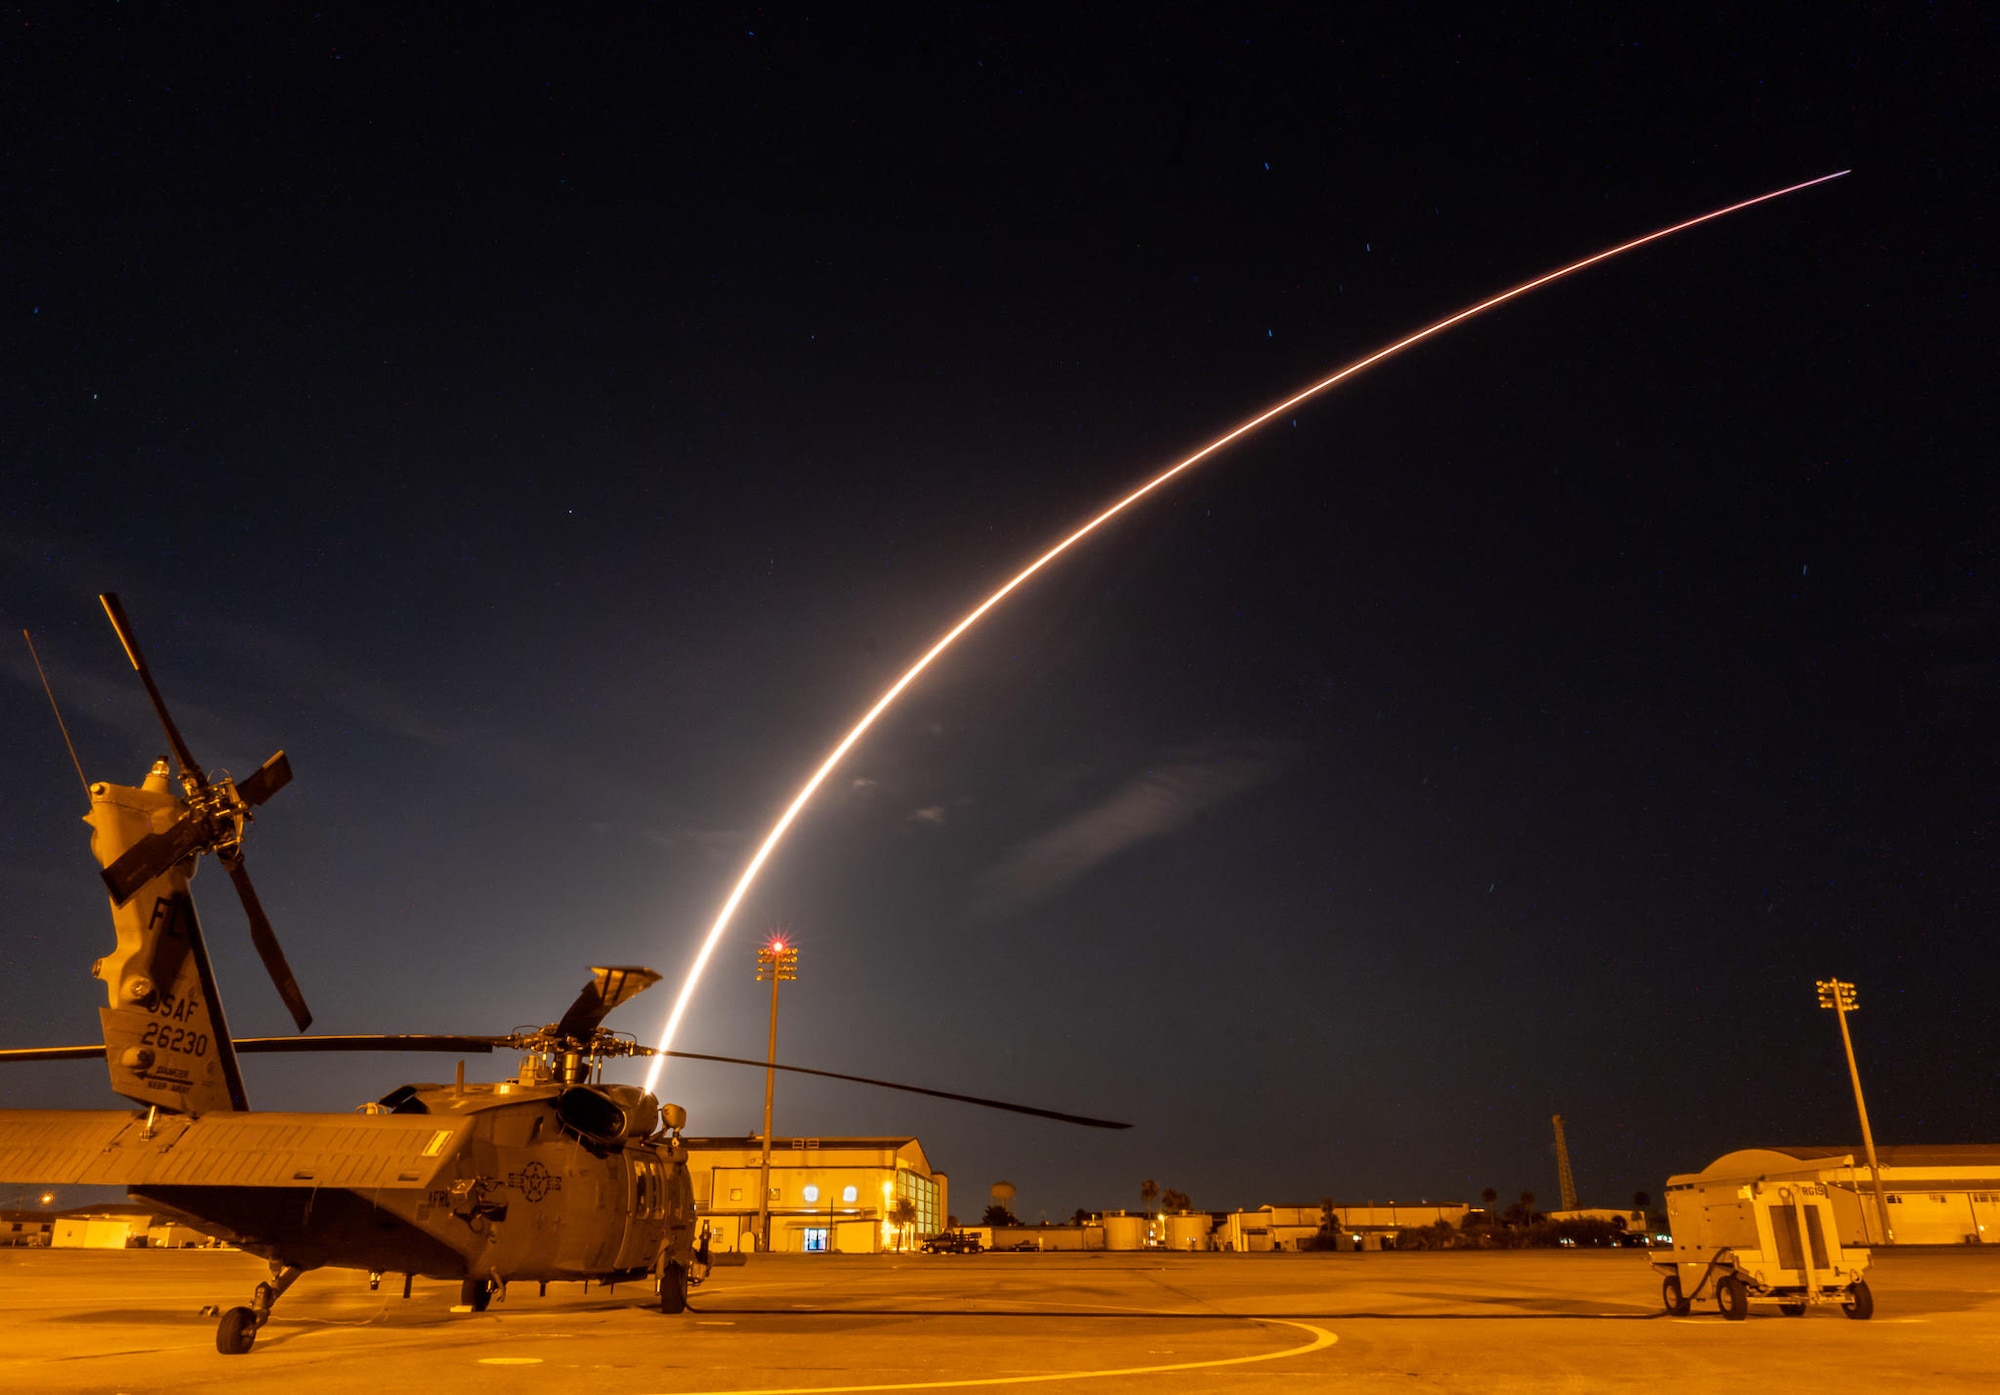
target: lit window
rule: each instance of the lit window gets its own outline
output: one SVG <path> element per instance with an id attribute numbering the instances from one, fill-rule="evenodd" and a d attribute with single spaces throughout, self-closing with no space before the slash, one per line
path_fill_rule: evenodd
<path id="1" fill-rule="evenodd" d="M 847 1185 L 842 1192 L 842 1201 L 848 1203 L 854 1203 L 858 1198 L 858 1191 L 856 1186 L 852 1185 Z"/>
<path id="2" fill-rule="evenodd" d="M 808 1203 L 815 1203 L 819 1198 L 819 1188 L 815 1185 L 808 1185 L 803 1188 L 803 1198 Z"/>

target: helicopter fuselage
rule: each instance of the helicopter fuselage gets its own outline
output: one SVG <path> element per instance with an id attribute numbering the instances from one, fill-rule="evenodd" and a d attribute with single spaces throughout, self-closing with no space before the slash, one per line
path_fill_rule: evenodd
<path id="1" fill-rule="evenodd" d="M 161 1185 L 136 1185 L 132 1193 L 272 1262 L 307 1269 L 331 1266 L 441 1278 L 545 1281 L 634 1279 L 670 1261 L 688 1269 L 694 1262 L 695 1204 L 684 1151 L 677 1137 L 591 1138 L 565 1123 L 560 1108 L 566 1094 L 595 1087 L 514 1081 L 486 1084 L 406 1086 L 366 1109 L 367 1113 L 428 1114 L 450 1129 L 449 1153 L 423 1190 Z"/>

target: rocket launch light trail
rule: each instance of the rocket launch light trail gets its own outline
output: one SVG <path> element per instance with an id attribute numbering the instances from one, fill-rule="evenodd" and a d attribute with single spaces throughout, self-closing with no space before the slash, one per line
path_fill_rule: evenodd
<path id="1" fill-rule="evenodd" d="M 914 681 L 963 634 L 1040 571 L 1117 516 L 1211 456 L 1279 416 L 1370 367 L 1474 317 L 1601 262 L 1728 215 L 1843 176 L 1851 171 L 1842 170 L 1746 199 L 1629 240 L 1519 284 L 1435 322 L 1361 358 L 1248 419 L 1128 492 L 1056 543 L 967 613 L 900 675 L 835 746 L 781 814 L 745 868 L 700 947 L 673 1006 L 660 1041 L 661 1051 L 668 1049 L 707 964 L 755 879 L 806 804 L 859 740 Z M 654 1056 L 645 1087 L 655 1091 L 666 1057 Z"/>

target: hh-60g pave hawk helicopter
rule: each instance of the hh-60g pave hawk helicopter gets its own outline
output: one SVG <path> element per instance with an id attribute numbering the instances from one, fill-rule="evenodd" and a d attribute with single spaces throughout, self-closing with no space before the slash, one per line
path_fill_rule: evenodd
<path id="1" fill-rule="evenodd" d="M 221 1353 L 247 1353 L 279 1297 L 307 1270 L 329 1266 L 405 1275 L 461 1281 L 461 1302 L 477 1311 L 508 1281 L 652 1281 L 661 1311 L 678 1314 L 709 1266 L 681 1136 L 686 1111 L 635 1086 L 602 1082 L 604 1060 L 656 1052 L 600 1025 L 609 1012 L 658 981 L 648 968 L 601 967 L 558 1021 L 507 1035 L 351 1035 L 232 1039 L 188 885 L 201 854 L 220 859 L 241 897 L 255 946 L 302 1034 L 313 1020 L 244 868 L 241 844 L 253 812 L 292 778 L 283 751 L 242 782 L 204 774 L 171 718 L 115 595 L 100 598 L 156 709 L 179 765 L 179 793 L 163 758 L 138 787 L 90 784 L 92 845 L 111 899 L 117 946 L 92 969 L 107 989 L 102 1045 L 0 1050 L 0 1062 L 104 1057 L 114 1090 L 143 1110 L 0 1110 L 0 1182 L 119 1185 L 159 1210 L 270 1261 L 272 1281 L 257 1285 L 251 1303 L 222 1312 L 216 1340 Z M 405 1084 L 353 1114 L 250 1111 L 237 1056 L 257 1052 L 402 1051 L 488 1053 L 497 1048 L 522 1052 L 518 1074 L 501 1082 L 446 1084 Z M 1098 1128 L 1128 1125 L 978 1097 L 782 1064 L 781 1070 L 873 1085 Z M 673 1051 L 667 1055 L 763 1068 L 765 1061 Z"/>

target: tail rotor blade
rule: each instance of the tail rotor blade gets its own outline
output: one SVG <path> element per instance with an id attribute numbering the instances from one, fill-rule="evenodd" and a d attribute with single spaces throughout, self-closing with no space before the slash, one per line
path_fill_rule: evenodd
<path id="1" fill-rule="evenodd" d="M 281 750 L 268 759 L 258 770 L 237 785 L 238 794 L 250 805 L 260 805 L 291 782 L 292 773 L 286 754 Z"/>
<path id="2" fill-rule="evenodd" d="M 208 845 L 208 830 L 204 819 L 192 813 L 184 816 L 164 832 L 147 834 L 100 873 L 116 905 L 123 906 L 145 884 L 165 872 L 193 852 Z"/>
<path id="3" fill-rule="evenodd" d="M 300 1032 L 305 1032 L 312 1020 L 312 1015 L 261 904 L 242 861 L 238 859 L 223 862 L 242 902 L 249 921 L 252 941 L 271 978 Z"/>
<path id="4" fill-rule="evenodd" d="M 172 719 L 164 701 L 144 660 L 129 621 L 115 593 L 101 593 L 99 598 L 134 668 L 141 678 L 184 774 L 190 775 L 199 783 L 206 784 L 206 778 Z"/>

